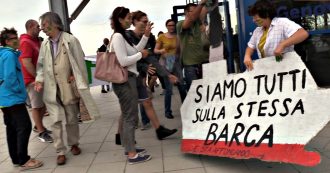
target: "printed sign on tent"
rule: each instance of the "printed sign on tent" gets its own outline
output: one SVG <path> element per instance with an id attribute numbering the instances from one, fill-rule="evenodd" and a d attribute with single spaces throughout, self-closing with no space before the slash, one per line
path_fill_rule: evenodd
<path id="1" fill-rule="evenodd" d="M 285 53 L 282 62 L 276 62 L 274 56 L 254 61 L 254 70 L 238 74 L 226 74 L 224 70 L 226 66 L 224 61 L 206 64 L 203 79 L 194 81 L 186 99 L 181 108 L 181 114 L 183 126 L 183 136 L 181 150 L 186 153 L 198 154 L 243 159 L 256 158 L 265 161 L 282 162 L 298 164 L 306 166 L 314 166 L 320 163 L 320 155 L 316 152 L 305 151 L 304 146 L 330 121 L 330 90 L 318 88 L 310 73 L 296 52 Z"/>

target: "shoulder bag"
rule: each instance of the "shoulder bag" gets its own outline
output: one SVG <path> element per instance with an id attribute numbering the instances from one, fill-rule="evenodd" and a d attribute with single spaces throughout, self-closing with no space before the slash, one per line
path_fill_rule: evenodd
<path id="1" fill-rule="evenodd" d="M 119 62 L 115 53 L 107 50 L 106 52 L 99 52 L 97 53 L 96 66 L 94 76 L 97 79 L 118 84 L 123 83 L 128 81 L 128 73 L 127 68 L 121 66 Z"/>

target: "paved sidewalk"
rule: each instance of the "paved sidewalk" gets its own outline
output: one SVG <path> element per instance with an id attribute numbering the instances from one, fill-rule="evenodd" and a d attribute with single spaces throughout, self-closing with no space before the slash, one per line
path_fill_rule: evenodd
<path id="1" fill-rule="evenodd" d="M 29 147 L 29 153 L 32 157 L 36 157 L 44 162 L 44 166 L 38 169 L 31 171 L 24 171 L 31 173 L 296 173 L 300 172 L 305 173 L 330 173 L 330 127 L 329 123 L 306 147 L 310 150 L 319 151 L 322 155 L 322 163 L 315 167 L 304 167 L 290 164 L 278 163 L 268 163 L 253 159 L 247 160 L 238 160 L 225 158 L 186 154 L 180 153 L 181 123 L 179 109 L 181 105 L 179 95 L 175 87 L 172 103 L 173 114 L 175 118 L 171 120 L 165 118 L 163 111 L 163 96 L 160 95 L 161 89 L 157 87 L 154 97 L 153 103 L 161 123 L 170 128 L 178 128 L 179 132 L 175 135 L 165 140 L 161 141 L 156 139 L 155 130 L 151 129 L 142 131 L 139 129 L 136 130 L 136 137 L 138 145 L 146 148 L 148 153 L 152 155 L 152 160 L 144 163 L 133 165 L 128 164 L 124 155 L 124 151 L 122 147 L 115 145 L 114 141 L 114 137 L 117 130 L 117 120 L 121 113 L 117 99 L 113 92 L 105 94 L 100 93 L 100 86 L 91 88 L 92 94 L 96 101 L 101 113 L 102 117 L 93 123 L 80 125 L 82 155 L 74 156 L 70 153 L 66 154 L 68 158 L 66 166 L 56 166 L 56 154 L 52 144 L 43 143 L 38 140 L 36 133 L 32 132 Z M 3 124 L 3 118 L 1 118 L 0 137 L 0 173 L 16 173 L 20 171 L 12 166 L 8 153 L 6 141 L 5 128 Z M 48 128 L 51 123 L 51 119 L 47 116 L 44 121 Z"/>

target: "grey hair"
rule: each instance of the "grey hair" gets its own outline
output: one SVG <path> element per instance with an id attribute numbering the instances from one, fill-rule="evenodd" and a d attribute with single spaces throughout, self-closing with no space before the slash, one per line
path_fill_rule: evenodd
<path id="1" fill-rule="evenodd" d="M 60 17 L 57 13 L 51 12 L 47 12 L 43 14 L 42 14 L 39 19 L 42 21 L 45 20 L 49 22 L 50 24 L 54 24 L 61 32 L 62 30 L 63 32 L 64 28 L 62 21 Z"/>

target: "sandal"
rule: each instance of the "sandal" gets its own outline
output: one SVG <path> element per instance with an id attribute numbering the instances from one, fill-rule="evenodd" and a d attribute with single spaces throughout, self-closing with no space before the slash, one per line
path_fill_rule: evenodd
<path id="1" fill-rule="evenodd" d="M 43 162 L 35 159 L 31 159 L 29 160 L 23 165 L 21 165 L 21 171 L 33 169 L 41 167 L 43 164 Z"/>

